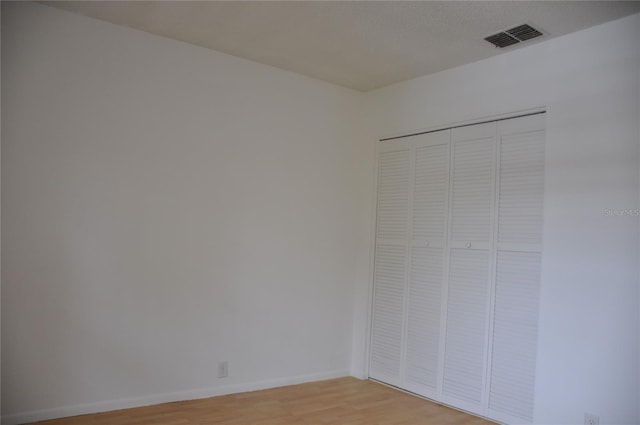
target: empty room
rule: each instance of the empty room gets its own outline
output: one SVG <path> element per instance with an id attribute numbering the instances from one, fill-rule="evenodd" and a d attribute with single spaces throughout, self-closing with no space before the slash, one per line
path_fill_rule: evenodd
<path id="1" fill-rule="evenodd" d="M 455 424 L 640 425 L 640 1 L 1 1 L 1 423 L 67 425 L 238 425 L 242 424 L 427 425 Z"/>

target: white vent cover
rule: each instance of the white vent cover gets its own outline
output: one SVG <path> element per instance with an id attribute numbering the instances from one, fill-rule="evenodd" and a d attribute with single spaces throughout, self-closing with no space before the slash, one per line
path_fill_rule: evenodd
<path id="1" fill-rule="evenodd" d="M 502 48 L 525 41 L 538 37 L 544 34 L 540 31 L 527 24 L 523 24 L 507 30 L 486 37 L 485 40 L 493 44 L 497 47 Z"/>

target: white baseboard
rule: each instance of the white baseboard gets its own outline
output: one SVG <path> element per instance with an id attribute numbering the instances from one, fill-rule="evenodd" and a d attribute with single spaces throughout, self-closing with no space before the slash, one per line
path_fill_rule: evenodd
<path id="1" fill-rule="evenodd" d="M 2 425 L 15 425 L 53 419 L 129 408 L 146 406 L 170 402 L 191 400 L 266 389 L 349 376 L 349 370 L 334 371 L 267 380 L 263 381 L 223 386 L 218 387 L 152 395 L 132 398 L 73 405 L 40 410 L 16 413 L 2 416 Z"/>

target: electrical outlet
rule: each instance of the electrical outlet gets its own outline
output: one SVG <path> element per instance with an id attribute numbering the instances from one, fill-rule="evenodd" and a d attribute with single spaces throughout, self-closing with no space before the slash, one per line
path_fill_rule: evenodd
<path id="1" fill-rule="evenodd" d="M 218 378 L 224 378 L 228 377 L 228 361 L 222 361 L 218 363 Z"/>
<path id="2" fill-rule="evenodd" d="M 584 422 L 585 425 L 599 425 L 599 417 L 596 415 L 588 413 L 585 413 L 585 417 Z"/>

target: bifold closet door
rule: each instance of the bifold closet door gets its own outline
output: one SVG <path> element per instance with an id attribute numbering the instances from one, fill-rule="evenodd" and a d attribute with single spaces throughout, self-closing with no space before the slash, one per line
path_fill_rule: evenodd
<path id="1" fill-rule="evenodd" d="M 488 407 L 488 416 L 510 423 L 530 423 L 533 419 L 539 290 L 542 242 L 544 182 L 544 155 L 545 133 L 544 114 L 528 116 L 499 122 L 500 138 L 498 220 L 497 263 L 491 368 Z"/>
<path id="2" fill-rule="evenodd" d="M 533 421 L 539 294 L 542 248 L 544 177 L 545 114 L 527 116 L 450 129 L 381 142 L 377 152 L 378 183 L 372 319 L 369 372 L 370 377 L 452 406 L 510 424 L 529 423 Z"/>
<path id="3" fill-rule="evenodd" d="M 494 233 L 495 176 L 497 149 L 496 122 L 456 128 L 452 130 L 451 222 L 449 244 L 448 287 L 442 392 L 443 402 L 480 414 L 484 413 L 489 321 L 492 248 Z"/>
<path id="4" fill-rule="evenodd" d="M 439 361 L 442 294 L 448 209 L 449 175 L 449 161 L 450 129 L 411 137 L 414 146 L 413 165 L 413 202 L 411 212 L 410 248 L 407 311 L 406 347 L 403 377 L 403 388 L 430 398 L 436 397 Z"/>
<path id="5" fill-rule="evenodd" d="M 378 150 L 378 196 L 374 277 L 374 297 L 370 373 L 371 377 L 429 397 L 435 397 L 438 375 L 440 340 L 440 323 L 448 207 L 450 129 L 381 144 Z"/>
<path id="6" fill-rule="evenodd" d="M 404 326 L 406 287 L 406 273 L 409 247 L 408 243 L 412 150 L 410 140 L 384 142 L 378 146 L 377 160 L 378 176 L 378 195 L 376 221 L 376 236 L 374 266 L 374 287 L 371 337 L 370 366 L 369 375 L 373 378 L 397 386 L 401 386 L 401 366 L 404 349 Z"/>

